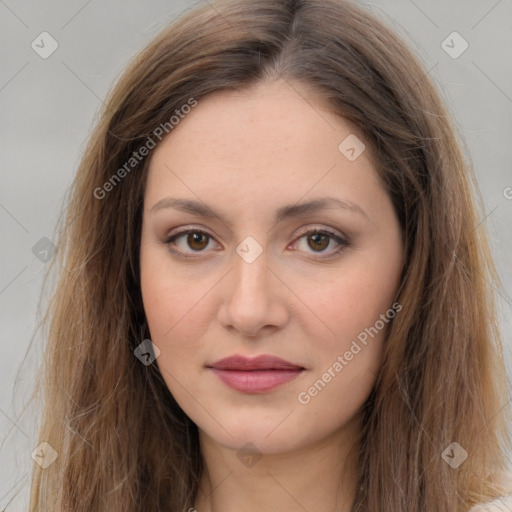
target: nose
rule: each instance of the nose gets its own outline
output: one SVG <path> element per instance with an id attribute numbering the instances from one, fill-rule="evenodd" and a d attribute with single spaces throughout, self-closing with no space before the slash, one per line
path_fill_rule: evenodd
<path id="1" fill-rule="evenodd" d="M 256 260 L 249 263 L 237 254 L 234 255 L 233 268 L 226 277 L 224 300 L 219 309 L 218 318 L 220 323 L 226 328 L 252 338 L 261 337 L 283 327 L 288 322 L 288 310 L 285 303 L 286 297 L 286 288 L 268 265 L 267 255 L 264 251 Z"/>

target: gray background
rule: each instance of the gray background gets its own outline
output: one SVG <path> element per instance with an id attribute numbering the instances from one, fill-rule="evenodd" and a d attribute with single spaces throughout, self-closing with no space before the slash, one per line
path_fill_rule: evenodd
<path id="1" fill-rule="evenodd" d="M 0 370 L 0 511 L 26 510 L 38 411 L 34 406 L 23 412 L 24 401 L 33 385 L 33 376 L 42 355 L 42 343 L 38 336 L 27 353 L 36 324 L 37 305 L 45 265 L 31 250 L 42 237 L 53 239 L 63 197 L 70 184 L 103 98 L 131 57 L 157 34 L 181 9 L 192 6 L 192 2 L 152 0 L 147 2 L 130 0 L 32 1 L 0 0 L 0 42 L 2 61 L 0 68 L 1 157 L 0 224 L 2 239 L 0 274 L 1 347 Z M 475 167 L 485 203 L 485 213 L 481 220 L 487 225 L 504 288 L 500 293 L 500 312 L 508 369 L 512 374 L 511 323 L 512 273 L 510 263 L 512 248 L 512 165 L 512 65 L 511 0 L 438 0 L 427 2 L 408 0 L 362 2 L 393 26 L 409 43 L 425 64 L 430 76 L 438 85 L 455 118 Z M 456 59 L 448 55 L 440 44 L 455 30 L 470 44 L 468 49 Z M 44 30 L 58 42 L 58 50 L 44 60 L 30 46 Z M 11 501 L 15 492 L 21 489 L 21 494 Z"/>

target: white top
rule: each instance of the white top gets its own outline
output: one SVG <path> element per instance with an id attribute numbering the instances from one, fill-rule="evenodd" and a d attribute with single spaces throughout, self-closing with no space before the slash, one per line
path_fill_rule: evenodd
<path id="1" fill-rule="evenodd" d="M 510 493 L 489 503 L 481 504 L 475 506 L 470 509 L 470 512 L 512 512 L 512 471 L 503 478 L 502 484 L 506 490 L 507 488 Z"/>

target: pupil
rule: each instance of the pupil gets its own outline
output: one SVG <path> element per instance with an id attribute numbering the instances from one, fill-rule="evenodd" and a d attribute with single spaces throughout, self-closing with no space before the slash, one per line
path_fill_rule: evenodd
<path id="1" fill-rule="evenodd" d="M 314 239 L 313 243 L 316 244 L 320 243 L 322 245 L 318 238 L 323 238 L 324 243 L 327 239 L 328 238 L 327 235 L 319 234 L 318 233 L 310 236 L 312 237 L 310 238 Z M 321 250 L 325 249 L 328 244 L 328 240 L 326 245 L 325 242 L 322 247 L 312 247 L 312 248 Z"/>
<path id="2" fill-rule="evenodd" d="M 203 249 L 205 245 L 204 244 L 204 239 L 202 245 L 200 240 L 201 238 L 205 238 L 207 237 L 203 234 L 197 233 L 192 233 L 188 235 L 188 240 L 189 246 L 194 249 Z M 198 243 L 199 247 L 195 246 L 196 243 Z"/>

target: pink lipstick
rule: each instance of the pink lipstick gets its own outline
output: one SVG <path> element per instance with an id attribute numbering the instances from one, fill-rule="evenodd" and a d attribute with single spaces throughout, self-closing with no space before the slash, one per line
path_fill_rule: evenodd
<path id="1" fill-rule="evenodd" d="M 294 379 L 304 371 L 304 368 L 274 356 L 268 355 L 262 355 L 255 358 L 248 358 L 238 355 L 234 355 L 220 360 L 208 366 L 223 383 L 238 391 L 248 393 L 262 393 L 278 387 Z"/>

